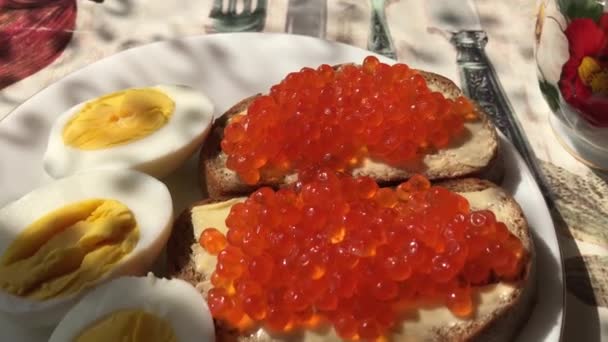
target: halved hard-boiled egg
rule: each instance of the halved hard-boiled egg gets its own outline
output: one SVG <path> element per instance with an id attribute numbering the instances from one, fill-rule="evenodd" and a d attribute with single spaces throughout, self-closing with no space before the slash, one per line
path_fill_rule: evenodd
<path id="1" fill-rule="evenodd" d="M 150 274 L 146 277 L 121 277 L 98 287 L 86 295 L 64 318 L 58 325 L 51 336 L 48 342 L 64 342 L 68 341 L 79 342 L 120 341 L 143 342 L 211 342 L 215 340 L 213 320 L 205 301 L 198 291 L 191 285 L 184 281 L 176 279 L 159 279 Z"/>
<path id="2" fill-rule="evenodd" d="M 159 178 L 165 177 L 182 164 L 199 146 L 209 132 L 213 118 L 214 107 L 210 99 L 200 92 L 185 86 L 159 85 L 154 87 L 125 89 L 76 105 L 60 116 L 52 126 L 46 151 L 43 158 L 43 166 L 47 173 L 56 179 L 87 169 L 135 169 Z"/>
<path id="3" fill-rule="evenodd" d="M 108 279 L 122 275 L 141 275 L 148 271 L 161 252 L 170 234 L 173 214 L 172 198 L 166 186 L 155 178 L 134 170 L 116 170 L 112 172 L 97 170 L 84 172 L 58 180 L 41 187 L 0 209 L 0 310 L 26 324 L 41 326 L 56 324 L 78 298 L 87 290 Z"/>

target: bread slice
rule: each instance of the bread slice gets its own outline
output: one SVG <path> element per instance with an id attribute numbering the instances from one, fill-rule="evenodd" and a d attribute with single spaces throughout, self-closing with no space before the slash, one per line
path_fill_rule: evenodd
<path id="1" fill-rule="evenodd" d="M 479 304 L 476 309 L 476 316 L 469 320 L 462 320 L 454 317 L 447 308 L 432 307 L 419 309 L 415 317 L 403 321 L 402 328 L 393 335 L 393 341 L 509 341 L 516 335 L 522 323 L 526 321 L 532 306 L 535 291 L 534 250 L 527 224 L 521 209 L 514 199 L 503 190 L 489 181 L 474 179 L 463 179 L 442 183 L 442 185 L 465 196 L 469 200 L 472 209 L 488 209 L 494 212 L 498 220 L 504 222 L 507 226 L 522 242 L 530 256 L 520 280 L 510 283 L 501 283 L 480 287 L 476 299 Z M 202 230 L 210 226 L 222 229 L 223 221 L 231 205 L 243 199 L 218 198 L 206 200 L 195 204 L 181 215 L 177 221 L 167 247 L 169 274 L 192 283 L 204 297 L 211 287 L 209 277 L 215 266 L 215 258 L 204 251 L 197 242 Z M 246 335 L 242 335 L 216 321 L 216 341 L 266 342 L 287 340 L 269 334 L 262 330 Z M 298 341 L 327 341 L 338 340 L 332 329 L 328 331 L 308 331 L 298 337 Z M 215 207 L 213 212 L 222 214 L 211 215 L 208 210 Z"/>
<path id="2" fill-rule="evenodd" d="M 388 185 L 405 180 L 415 173 L 421 173 L 431 180 L 450 179 L 466 177 L 480 177 L 498 182 L 501 178 L 503 169 L 499 152 L 499 142 L 495 128 L 488 116 L 481 108 L 477 106 L 479 117 L 478 121 L 465 123 L 465 133 L 459 140 L 452 142 L 449 147 L 425 156 L 422 163 L 418 166 L 407 170 L 367 159 L 358 167 L 352 170 L 352 174 L 356 176 L 372 176 L 379 184 Z M 246 114 L 248 105 L 260 94 L 241 100 L 214 122 L 211 134 L 201 150 L 200 161 L 200 178 L 203 192 L 207 192 L 210 197 L 243 195 L 251 192 L 263 185 L 276 187 L 294 180 L 296 175 L 289 175 L 281 182 L 269 182 L 263 180 L 258 184 L 252 186 L 242 183 L 236 173 L 226 167 L 227 155 L 221 151 L 220 143 L 223 137 L 223 130 L 233 116 Z M 462 95 L 462 91 L 450 80 L 434 73 L 419 71 L 426 81 L 430 89 L 441 93 L 448 98 L 452 99 Z"/>

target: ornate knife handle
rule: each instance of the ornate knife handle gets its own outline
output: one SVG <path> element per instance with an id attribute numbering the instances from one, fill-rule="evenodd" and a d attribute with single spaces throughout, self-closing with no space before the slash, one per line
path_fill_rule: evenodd
<path id="1" fill-rule="evenodd" d="M 542 188 L 542 175 L 539 171 L 534 153 L 512 108 L 510 103 L 501 86 L 496 73 L 485 53 L 485 47 L 488 41 L 487 34 L 483 31 L 458 31 L 452 35 L 450 40 L 457 50 L 457 61 L 464 92 L 469 97 L 477 102 L 491 118 L 495 125 L 514 145 L 530 168 Z"/>

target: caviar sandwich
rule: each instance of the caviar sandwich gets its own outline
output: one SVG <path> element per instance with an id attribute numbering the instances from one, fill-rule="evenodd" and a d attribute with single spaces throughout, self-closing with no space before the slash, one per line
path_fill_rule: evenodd
<path id="1" fill-rule="evenodd" d="M 247 197 L 208 200 L 195 204 L 180 217 L 168 244 L 168 265 L 171 274 L 193 284 L 207 300 L 215 320 L 217 341 L 318 341 L 351 340 L 382 341 L 511 340 L 530 310 L 534 291 L 534 252 L 527 225 L 520 208 L 510 196 L 489 181 L 470 179 L 451 181 L 432 186 L 425 177 L 417 175 L 395 188 L 381 188 L 369 177 L 336 176 L 330 171 L 318 171 L 302 175 L 300 181 L 278 191 L 263 187 Z"/>
<path id="2" fill-rule="evenodd" d="M 388 66 L 369 56 L 361 65 L 322 66 L 289 74 L 281 83 L 272 87 L 268 95 L 257 95 L 240 102 L 214 123 L 210 137 L 201 148 L 200 169 L 202 183 L 210 198 L 192 205 L 177 221 L 167 247 L 169 274 L 193 284 L 207 301 L 213 315 L 218 341 L 318 341 L 351 340 L 380 341 L 511 340 L 530 311 L 534 294 L 534 250 L 523 211 L 511 196 L 487 179 L 500 179 L 501 169 L 497 133 L 485 113 L 463 95 L 451 81 L 434 74 L 411 69 L 402 64 Z"/>
<path id="3" fill-rule="evenodd" d="M 332 67 L 323 64 L 316 69 L 306 68 L 288 75 L 265 95 L 252 96 L 235 105 L 216 121 L 209 138 L 201 150 L 200 171 L 203 188 L 211 197 L 247 194 L 264 185 L 275 187 L 296 180 L 298 170 L 314 165 L 361 176 L 369 176 L 381 184 L 394 184 L 405 180 L 415 173 L 420 173 L 433 180 L 475 176 L 496 181 L 500 179 L 502 168 L 499 156 L 499 143 L 495 129 L 483 110 L 467 99 L 453 82 L 436 74 L 411 69 L 404 64 L 387 65 L 379 62 L 375 57 L 369 57 L 359 66 L 349 64 Z"/>

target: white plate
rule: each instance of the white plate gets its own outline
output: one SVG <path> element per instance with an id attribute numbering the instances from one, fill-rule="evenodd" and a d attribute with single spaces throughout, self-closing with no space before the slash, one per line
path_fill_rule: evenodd
<path id="1" fill-rule="evenodd" d="M 76 103 L 122 88 L 162 83 L 190 85 L 207 93 L 217 106 L 217 113 L 221 113 L 238 100 L 258 92 L 264 92 L 290 72 L 305 66 L 316 66 L 323 63 L 334 64 L 349 62 L 361 62 L 369 52 L 355 47 L 301 36 L 274 34 L 246 34 L 208 35 L 157 43 L 125 51 L 86 67 L 68 76 L 37 94 L 0 122 L 0 207 L 50 180 L 44 173 L 41 162 L 51 124 L 56 117 Z M 538 256 L 538 301 L 520 336 L 520 341 L 558 341 L 563 319 L 563 289 L 562 266 L 556 234 L 549 212 L 538 188 L 528 169 L 511 144 L 502 138 L 506 161 L 506 175 L 503 186 L 514 195 L 523 208 L 532 230 Z M 174 197 L 176 210 L 180 210 L 199 197 L 195 157 L 166 180 Z M 44 341 L 45 332 L 20 329 L 18 325 L 0 319 L 0 341 Z"/>

